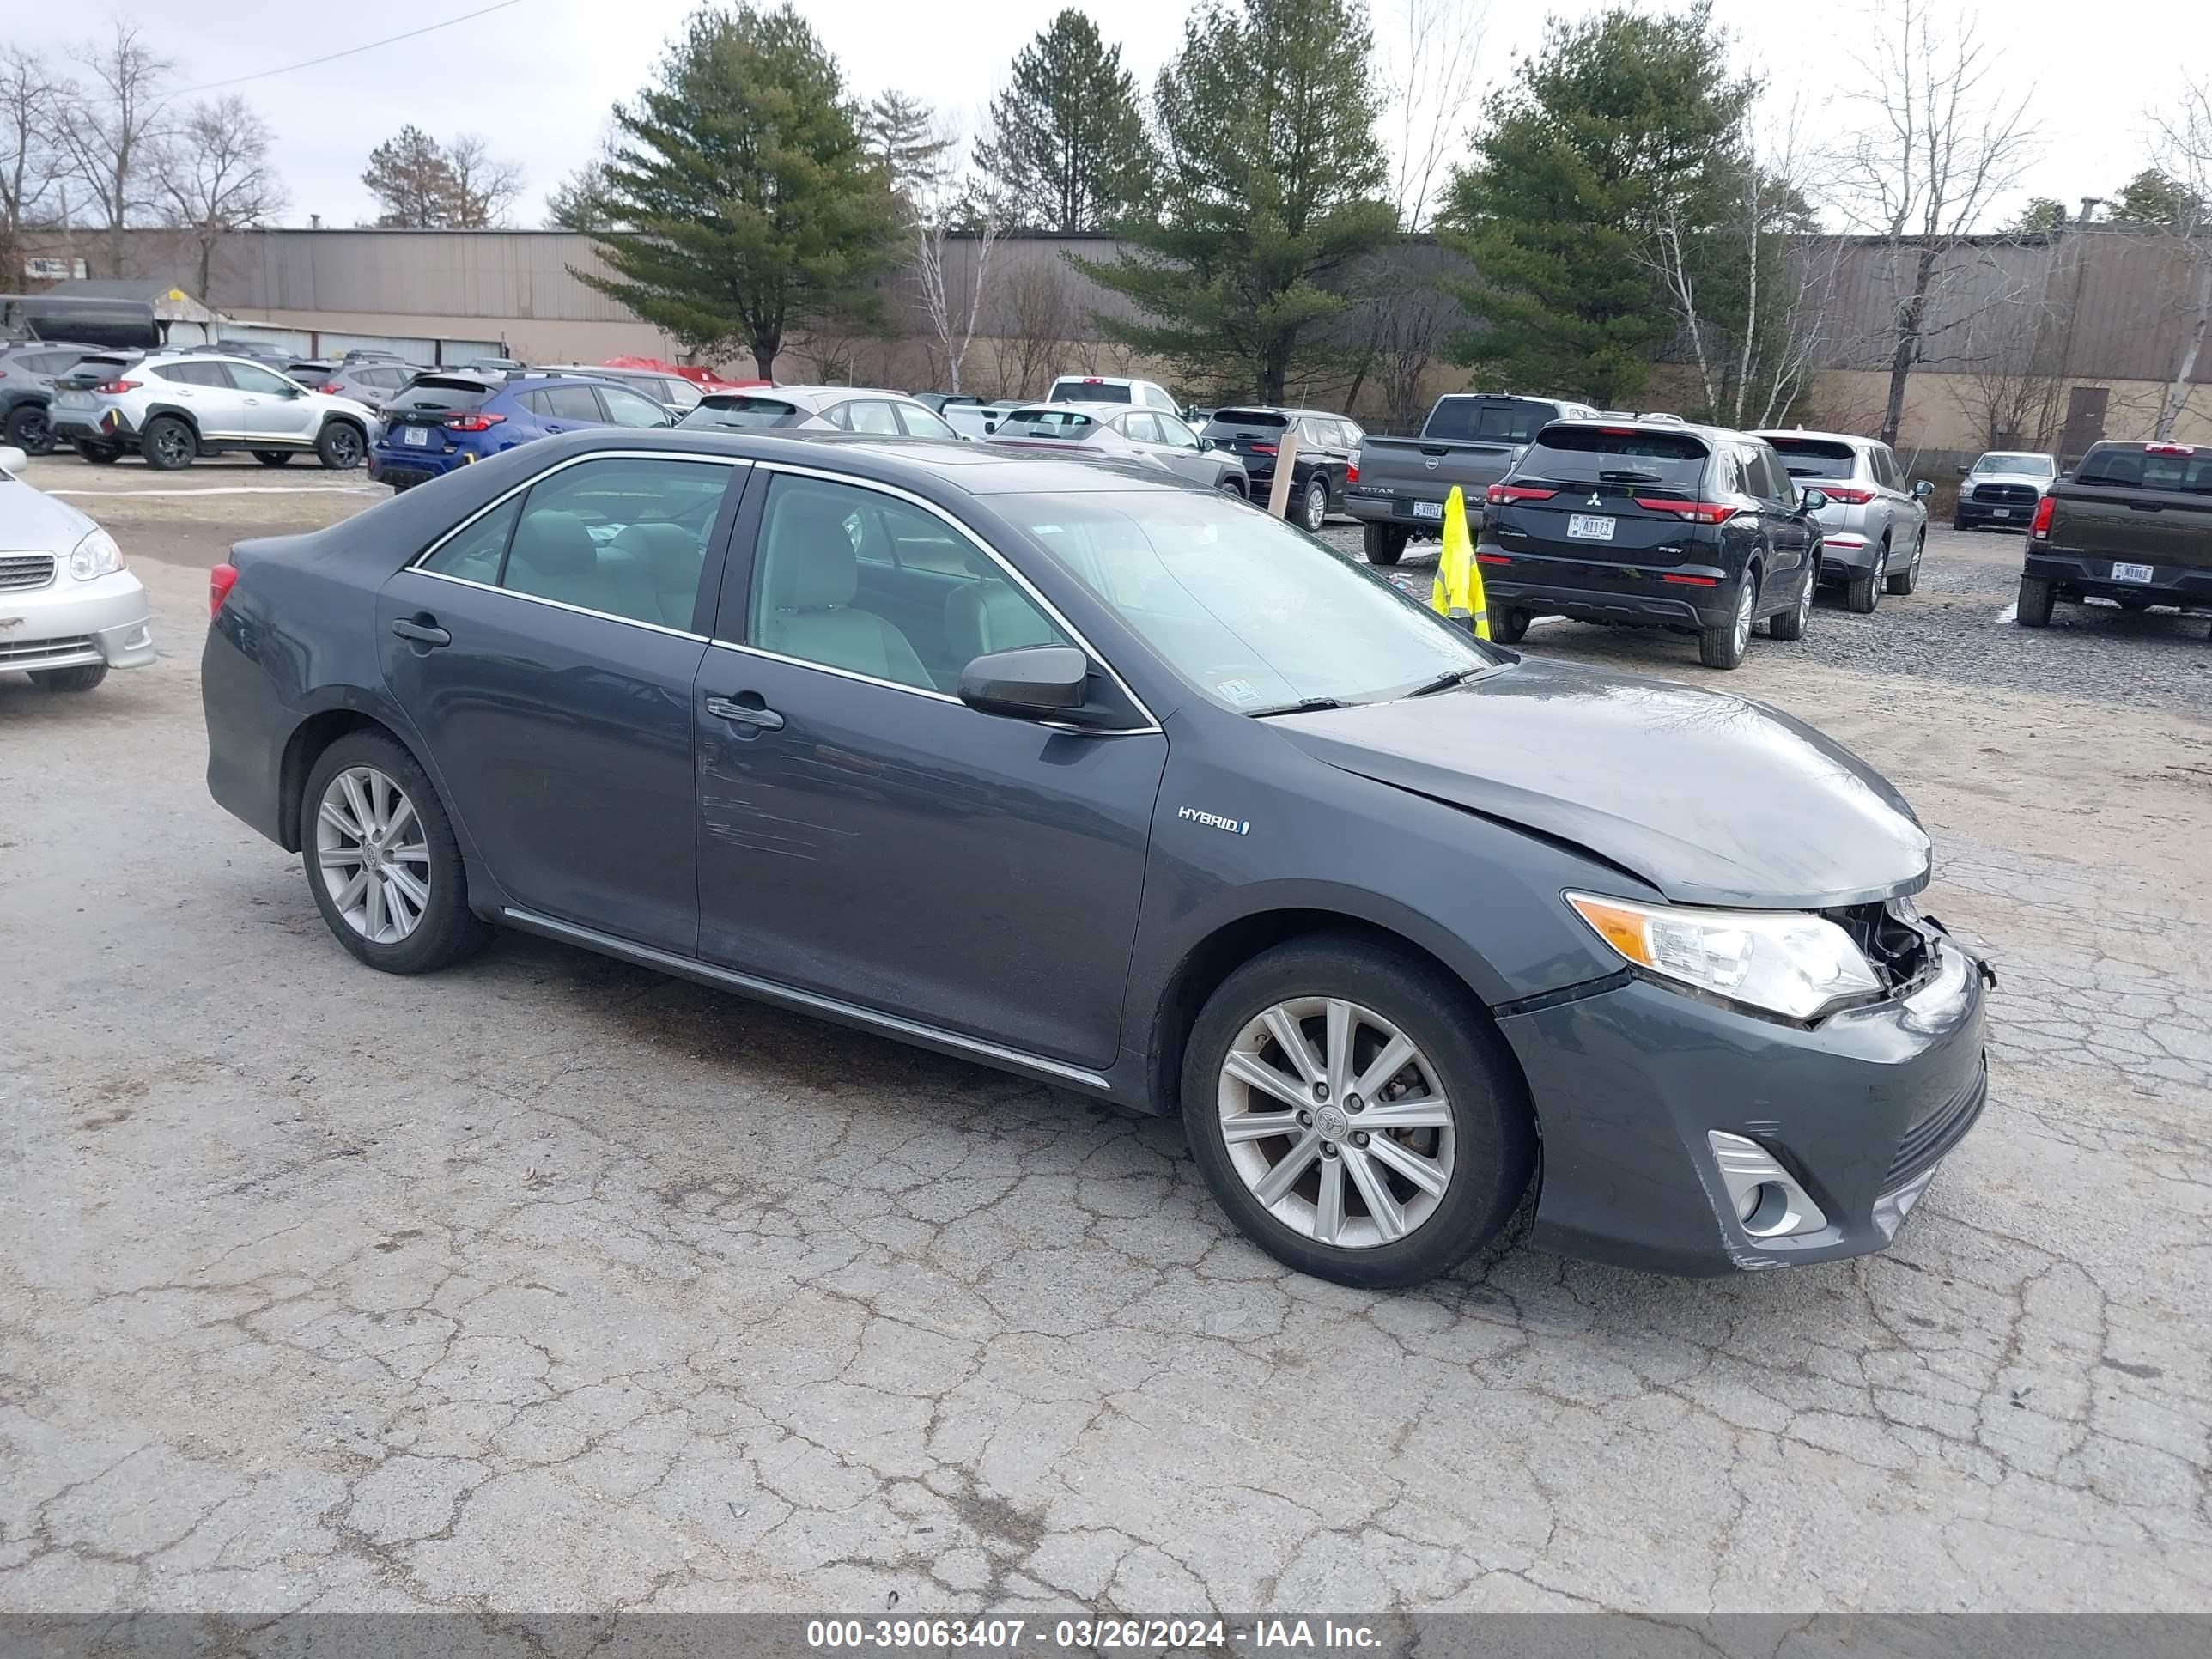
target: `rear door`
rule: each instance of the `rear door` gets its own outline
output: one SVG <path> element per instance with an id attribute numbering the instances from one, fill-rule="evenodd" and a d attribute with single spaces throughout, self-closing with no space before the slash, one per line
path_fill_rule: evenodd
<path id="1" fill-rule="evenodd" d="M 543 915 L 689 955 L 697 945 L 692 699 L 730 514 L 748 466 L 715 458 L 595 455 L 556 467 L 467 522 L 387 582 L 380 596 L 377 626 L 386 684 L 425 741 L 441 792 L 507 896 Z"/>
<path id="2" fill-rule="evenodd" d="M 556 433 L 605 424 L 606 418 L 591 386 L 558 385 L 538 388 L 525 399 L 534 412 L 539 415 L 545 431 Z"/>

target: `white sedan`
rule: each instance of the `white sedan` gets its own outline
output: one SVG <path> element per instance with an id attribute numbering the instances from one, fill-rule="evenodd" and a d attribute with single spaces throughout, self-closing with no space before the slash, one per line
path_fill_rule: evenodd
<path id="1" fill-rule="evenodd" d="M 27 459 L 21 448 L 0 448 L 0 672 L 28 672 L 33 682 L 50 692 L 82 692 L 98 686 L 111 668 L 139 667 L 155 659 L 148 602 L 141 583 L 125 569 L 120 550 L 111 536 L 80 511 L 39 490 L 22 478 Z"/>

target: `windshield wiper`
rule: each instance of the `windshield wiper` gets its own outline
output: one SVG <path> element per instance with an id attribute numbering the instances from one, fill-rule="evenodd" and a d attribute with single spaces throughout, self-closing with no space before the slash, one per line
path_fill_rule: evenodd
<path id="1" fill-rule="evenodd" d="M 1249 717 L 1257 719 L 1291 714 L 1337 709 L 1350 706 L 1340 700 L 1328 697 L 1308 697 L 1292 702 L 1245 711 Z"/>
<path id="2" fill-rule="evenodd" d="M 1471 678 L 1490 672 L 1494 665 L 1486 665 L 1449 671 L 1402 695 L 1407 697 L 1420 696 L 1453 689 Z"/>
<path id="3" fill-rule="evenodd" d="M 1601 483 L 1644 483 L 1657 484 L 1662 482 L 1662 475 L 1643 470 L 1614 469 L 1600 471 L 1598 477 Z"/>

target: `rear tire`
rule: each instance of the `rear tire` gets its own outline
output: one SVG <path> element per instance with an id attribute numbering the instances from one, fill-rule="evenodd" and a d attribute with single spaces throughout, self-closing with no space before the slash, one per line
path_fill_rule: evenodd
<path id="1" fill-rule="evenodd" d="M 357 732 L 342 736 L 319 757 L 307 780 L 300 807 L 303 866 L 314 902 L 333 934 L 358 960 L 381 971 L 405 975 L 430 972 L 454 964 L 481 951 L 494 931 L 468 908 L 465 874 L 449 818 L 429 779 L 409 752 L 393 738 L 378 732 Z M 403 936 L 385 943 L 374 939 L 348 916 L 331 884 L 348 886 L 347 866 L 325 863 L 321 818 L 321 805 L 340 775 L 358 770 L 374 772 L 398 787 L 420 829 L 423 857 L 405 865 L 428 890 L 414 924 Z M 388 844 L 403 846 L 413 840 L 404 820 L 395 817 Z"/>
<path id="2" fill-rule="evenodd" d="M 1439 970 L 1356 935 L 1322 935 L 1290 941 L 1257 956 L 1229 976 L 1207 1001 L 1189 1034 L 1181 1080 L 1182 1115 L 1194 1158 L 1224 1210 L 1251 1242 L 1295 1271 L 1370 1291 L 1415 1285 L 1455 1267 L 1505 1230 L 1528 1186 L 1535 1163 L 1535 1127 L 1524 1086 L 1504 1045 L 1460 985 Z M 1349 1110 L 1355 1091 L 1345 1088 L 1341 1103 L 1309 1102 L 1316 1126 L 1288 1125 L 1280 1139 L 1240 1139 L 1232 1154 L 1223 1113 L 1293 1113 L 1291 1104 L 1226 1071 L 1239 1044 L 1282 1083 L 1292 1083 L 1290 1057 L 1249 1036 L 1256 1022 L 1287 1004 L 1326 1005 L 1332 1000 L 1354 1006 L 1343 1033 L 1352 1052 L 1333 1069 L 1348 1080 L 1373 1059 L 1389 1026 L 1412 1045 L 1412 1058 L 1391 1078 L 1373 1079 L 1376 1098 L 1361 1109 L 1380 1112 L 1401 1101 L 1411 1115 L 1425 1097 L 1443 1096 L 1449 1126 L 1379 1130 L 1354 1145 L 1363 1115 Z M 1270 1206 L 1246 1166 L 1285 1164 L 1324 1127 L 1344 1137 L 1334 1157 L 1312 1152 L 1300 1175 Z M 1291 1027 L 1324 1066 L 1330 1019 L 1317 1011 Z M 1339 1235 L 1363 1242 L 1323 1243 L 1322 1183 L 1334 1176 Z M 1413 1161 L 1430 1177 L 1445 1164 L 1441 1193 L 1413 1182 L 1403 1171 Z M 1376 1139 L 1413 1155 L 1393 1166 L 1364 1148 Z M 1385 1243 L 1379 1212 L 1395 1209 L 1407 1230 Z M 1370 1202 L 1366 1181 L 1380 1182 L 1387 1203 Z M 1322 1104 L 1340 1108 L 1324 1119 Z"/>
<path id="3" fill-rule="evenodd" d="M 294 452 L 258 450 L 252 452 L 255 459 L 266 467 L 280 467 L 289 464 L 294 458 Z"/>
<path id="4" fill-rule="evenodd" d="M 1489 624 L 1491 639 L 1496 643 L 1517 644 L 1525 638 L 1531 619 L 1528 611 L 1513 607 L 1492 605 L 1489 608 Z"/>
<path id="5" fill-rule="evenodd" d="M 1310 532 L 1319 533 L 1326 525 L 1328 495 L 1327 481 L 1324 475 L 1316 473 L 1310 481 L 1304 494 L 1302 502 L 1302 524 Z"/>
<path id="6" fill-rule="evenodd" d="M 88 440 L 75 440 L 72 447 L 79 458 L 89 464 L 103 465 L 113 464 L 118 459 L 120 453 L 118 446 Z"/>
<path id="7" fill-rule="evenodd" d="M 5 426 L 6 442 L 23 449 L 27 456 L 41 457 L 51 453 L 56 446 L 48 410 L 43 404 L 26 403 L 17 406 L 9 416 Z"/>
<path id="8" fill-rule="evenodd" d="M 1871 614 L 1877 609 L 1887 577 L 1888 547 L 1885 544 L 1877 549 L 1875 567 L 1864 571 L 1854 570 L 1848 578 L 1846 601 L 1848 610 L 1857 614 Z"/>
<path id="9" fill-rule="evenodd" d="M 180 470 L 190 465 L 198 453 L 198 441 L 187 422 L 173 416 L 159 416 L 148 422 L 140 436 L 141 454 L 149 469 L 163 471 Z"/>
<path id="10" fill-rule="evenodd" d="M 109 668 L 106 662 L 74 667 L 30 672 L 29 678 L 44 691 L 58 694 L 85 693 L 97 688 L 108 675 Z"/>
<path id="11" fill-rule="evenodd" d="M 1886 582 L 1886 591 L 1890 596 L 1903 597 L 1911 595 L 1915 590 L 1924 554 L 1925 533 L 1924 530 L 1915 544 L 1904 570 L 1889 572 Z"/>
<path id="12" fill-rule="evenodd" d="M 348 421 L 334 419 L 325 422 L 316 440 L 316 452 L 325 470 L 349 471 L 360 467 L 366 455 L 366 439 L 361 429 Z"/>
<path id="13" fill-rule="evenodd" d="M 2039 629 L 2048 627 L 2051 618 L 2055 594 L 2052 584 L 2041 579 L 2023 575 L 2020 581 L 2015 614 L 2016 624 L 2021 627 Z"/>
<path id="14" fill-rule="evenodd" d="M 1759 584 L 1756 574 L 1747 572 L 1741 587 L 1734 621 L 1715 628 L 1701 628 L 1698 634 L 1700 662 L 1706 668 L 1731 671 L 1742 665 L 1751 629 L 1751 618 L 1755 612 Z"/>
<path id="15" fill-rule="evenodd" d="M 1363 526 L 1363 546 L 1367 561 L 1373 565 L 1389 566 L 1397 564 L 1402 556 L 1409 538 L 1409 532 L 1401 527 L 1369 522 Z"/>

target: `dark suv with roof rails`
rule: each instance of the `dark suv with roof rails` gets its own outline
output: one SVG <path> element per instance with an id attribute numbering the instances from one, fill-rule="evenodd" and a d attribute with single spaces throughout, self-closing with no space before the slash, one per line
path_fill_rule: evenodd
<path id="1" fill-rule="evenodd" d="M 1755 621 L 1766 617 L 1773 637 L 1789 641 L 1802 637 L 1819 574 L 1821 533 L 1813 514 L 1827 503 L 1821 490 L 1798 491 L 1771 446 L 1753 434 L 1687 423 L 1673 416 L 1559 420 L 1545 426 L 1502 481 L 1488 489 L 1479 548 L 1493 639 L 1521 640 L 1532 617 L 1557 614 L 1587 622 L 1662 628 L 1698 635 L 1701 663 L 1722 670 L 1740 666 Z"/>

